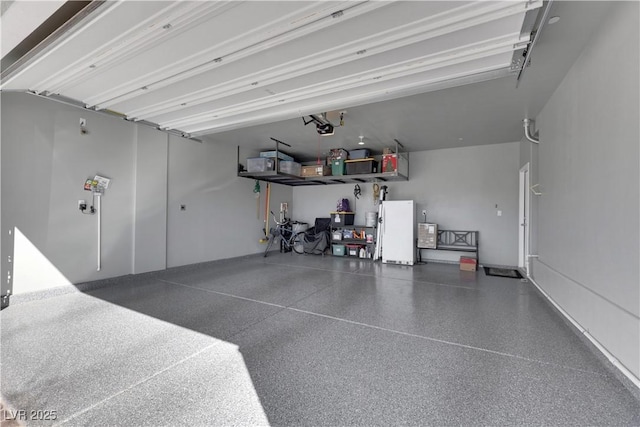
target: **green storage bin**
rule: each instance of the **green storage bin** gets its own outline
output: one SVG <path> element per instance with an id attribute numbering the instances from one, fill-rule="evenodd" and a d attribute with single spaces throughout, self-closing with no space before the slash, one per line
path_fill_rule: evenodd
<path id="1" fill-rule="evenodd" d="M 334 244 L 332 247 L 333 255 L 336 256 L 345 256 L 345 245 L 341 245 Z"/>
<path id="2" fill-rule="evenodd" d="M 345 175 L 345 163 L 344 159 L 340 159 L 336 160 L 332 160 L 331 162 L 332 170 L 332 175 L 334 176 L 338 176 Z"/>

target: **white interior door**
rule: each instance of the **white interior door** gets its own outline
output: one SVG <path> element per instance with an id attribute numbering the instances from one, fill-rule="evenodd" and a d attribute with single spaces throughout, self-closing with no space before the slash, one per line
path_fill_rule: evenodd
<path id="1" fill-rule="evenodd" d="M 528 267 L 529 245 L 529 213 L 530 209 L 529 172 L 529 162 L 520 169 L 519 178 L 519 246 L 518 267 L 526 270 L 526 273 L 529 274 Z"/>

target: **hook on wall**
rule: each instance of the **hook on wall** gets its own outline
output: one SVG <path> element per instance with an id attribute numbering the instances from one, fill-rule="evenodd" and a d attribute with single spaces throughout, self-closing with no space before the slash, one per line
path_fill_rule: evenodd
<path id="1" fill-rule="evenodd" d="M 541 184 L 537 184 L 530 186 L 530 189 L 533 194 L 537 196 L 541 196 L 543 193 L 536 190 L 539 186 Z"/>

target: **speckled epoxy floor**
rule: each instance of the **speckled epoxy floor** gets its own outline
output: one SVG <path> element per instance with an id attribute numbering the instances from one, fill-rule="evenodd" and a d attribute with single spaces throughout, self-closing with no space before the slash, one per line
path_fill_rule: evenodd
<path id="1" fill-rule="evenodd" d="M 295 425 L 640 425 L 640 403 L 543 300 L 530 283 L 458 270 L 456 265 L 430 264 L 409 267 L 384 265 L 356 259 L 275 253 L 266 258 L 254 257 L 189 266 L 122 280 L 85 292 L 58 292 L 48 299 L 17 299 L 0 315 L 2 395 L 15 410 L 25 410 L 27 425 Z M 55 420 L 30 419 L 31 411 L 55 411 Z"/>

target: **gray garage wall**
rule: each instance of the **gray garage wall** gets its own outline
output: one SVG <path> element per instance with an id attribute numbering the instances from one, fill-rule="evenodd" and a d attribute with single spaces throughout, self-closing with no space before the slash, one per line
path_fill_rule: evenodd
<path id="1" fill-rule="evenodd" d="M 236 150 L 213 142 L 196 143 L 126 121 L 25 94 L 2 92 L 1 179 L 2 212 L 0 228 L 2 232 L 2 275 L 10 269 L 6 256 L 14 253 L 14 240 L 8 230 L 18 230 L 14 259 L 13 292 L 17 294 L 75 283 L 163 269 L 167 267 L 225 258 L 259 252 L 265 247 L 258 242 L 262 232 L 262 221 L 256 218 L 256 201 L 253 194 L 253 181 L 235 177 Z M 78 199 L 91 200 L 91 194 L 83 190 L 84 180 L 98 173 L 113 179 L 102 201 L 102 270 L 97 272 L 97 216 L 82 215 L 77 208 Z M 291 201 L 291 188 L 274 186 L 272 207 L 277 207 L 281 201 Z M 87 119 L 88 134 L 80 135 L 80 117 Z M 178 203 L 187 204 L 187 211 L 179 215 Z"/>
<path id="2" fill-rule="evenodd" d="M 635 2 L 621 2 L 616 4 L 549 101 L 537 119 L 540 136 L 538 173 L 542 195 L 538 198 L 536 230 L 539 259 L 534 262 L 534 279 L 549 295 L 561 307 L 636 376 L 640 377 L 640 295 L 639 248 L 640 222 L 639 129 L 638 125 L 639 109 L 639 4 Z"/>
<path id="3" fill-rule="evenodd" d="M 237 147 L 222 143 L 198 143 L 171 136 L 169 144 L 168 227 L 168 246 L 167 261 L 169 267 L 216 259 L 229 258 L 264 251 L 264 245 L 258 242 L 263 235 L 264 198 L 267 183 L 261 183 L 260 214 L 258 218 L 254 187 L 255 181 L 237 177 Z M 277 213 L 281 202 L 292 203 L 292 187 L 272 184 L 270 209 Z M 247 157 L 256 155 L 240 152 L 241 162 Z M 180 205 L 185 205 L 186 211 L 180 211 Z"/>
<path id="4" fill-rule="evenodd" d="M 137 274 L 145 272 L 163 270 L 166 266 L 167 214 L 166 210 L 167 202 L 167 187 L 168 135 L 145 126 L 135 126 L 137 134 L 135 160 L 135 200 L 133 224 L 135 229 L 133 239 L 133 273 Z"/>
<path id="5" fill-rule="evenodd" d="M 2 228 L 3 244 L 9 229 L 17 228 L 39 257 L 30 256 L 32 262 L 25 262 L 26 251 L 15 253 L 14 290 L 15 294 L 76 282 L 131 273 L 134 194 L 135 127 L 123 121 L 109 118 L 25 94 L 3 93 L 2 98 Z M 78 199 L 91 200 L 90 193 L 83 191 L 84 180 L 97 174 L 113 178 L 112 183 L 103 200 L 102 248 L 103 252 L 103 271 L 97 272 L 97 216 L 82 215 L 77 208 Z M 87 118 L 88 135 L 80 135 L 79 117 Z M 4 245 L 3 255 L 13 249 Z M 52 269 L 59 269 L 59 275 L 52 274 Z"/>
<path id="6" fill-rule="evenodd" d="M 517 266 L 519 142 L 416 152 L 410 154 L 410 181 L 387 183 L 389 190 L 388 200 L 415 200 L 417 208 L 416 218 L 422 222 L 422 210 L 427 209 L 427 220 L 438 224 L 441 229 L 478 230 L 480 234 L 480 262 L 483 264 Z M 293 218 L 312 223 L 316 217 L 327 216 L 328 212 L 333 211 L 339 198 L 349 198 L 353 209 L 355 200 L 353 194 L 354 184 L 307 187 L 295 187 L 293 194 Z M 363 224 L 366 212 L 378 210 L 373 203 L 372 183 L 360 184 L 364 195 L 355 203 L 356 223 Z M 425 250 L 422 257 L 453 262 L 459 260 L 461 253 Z M 497 210 L 502 210 L 502 216 L 497 216 Z"/>

